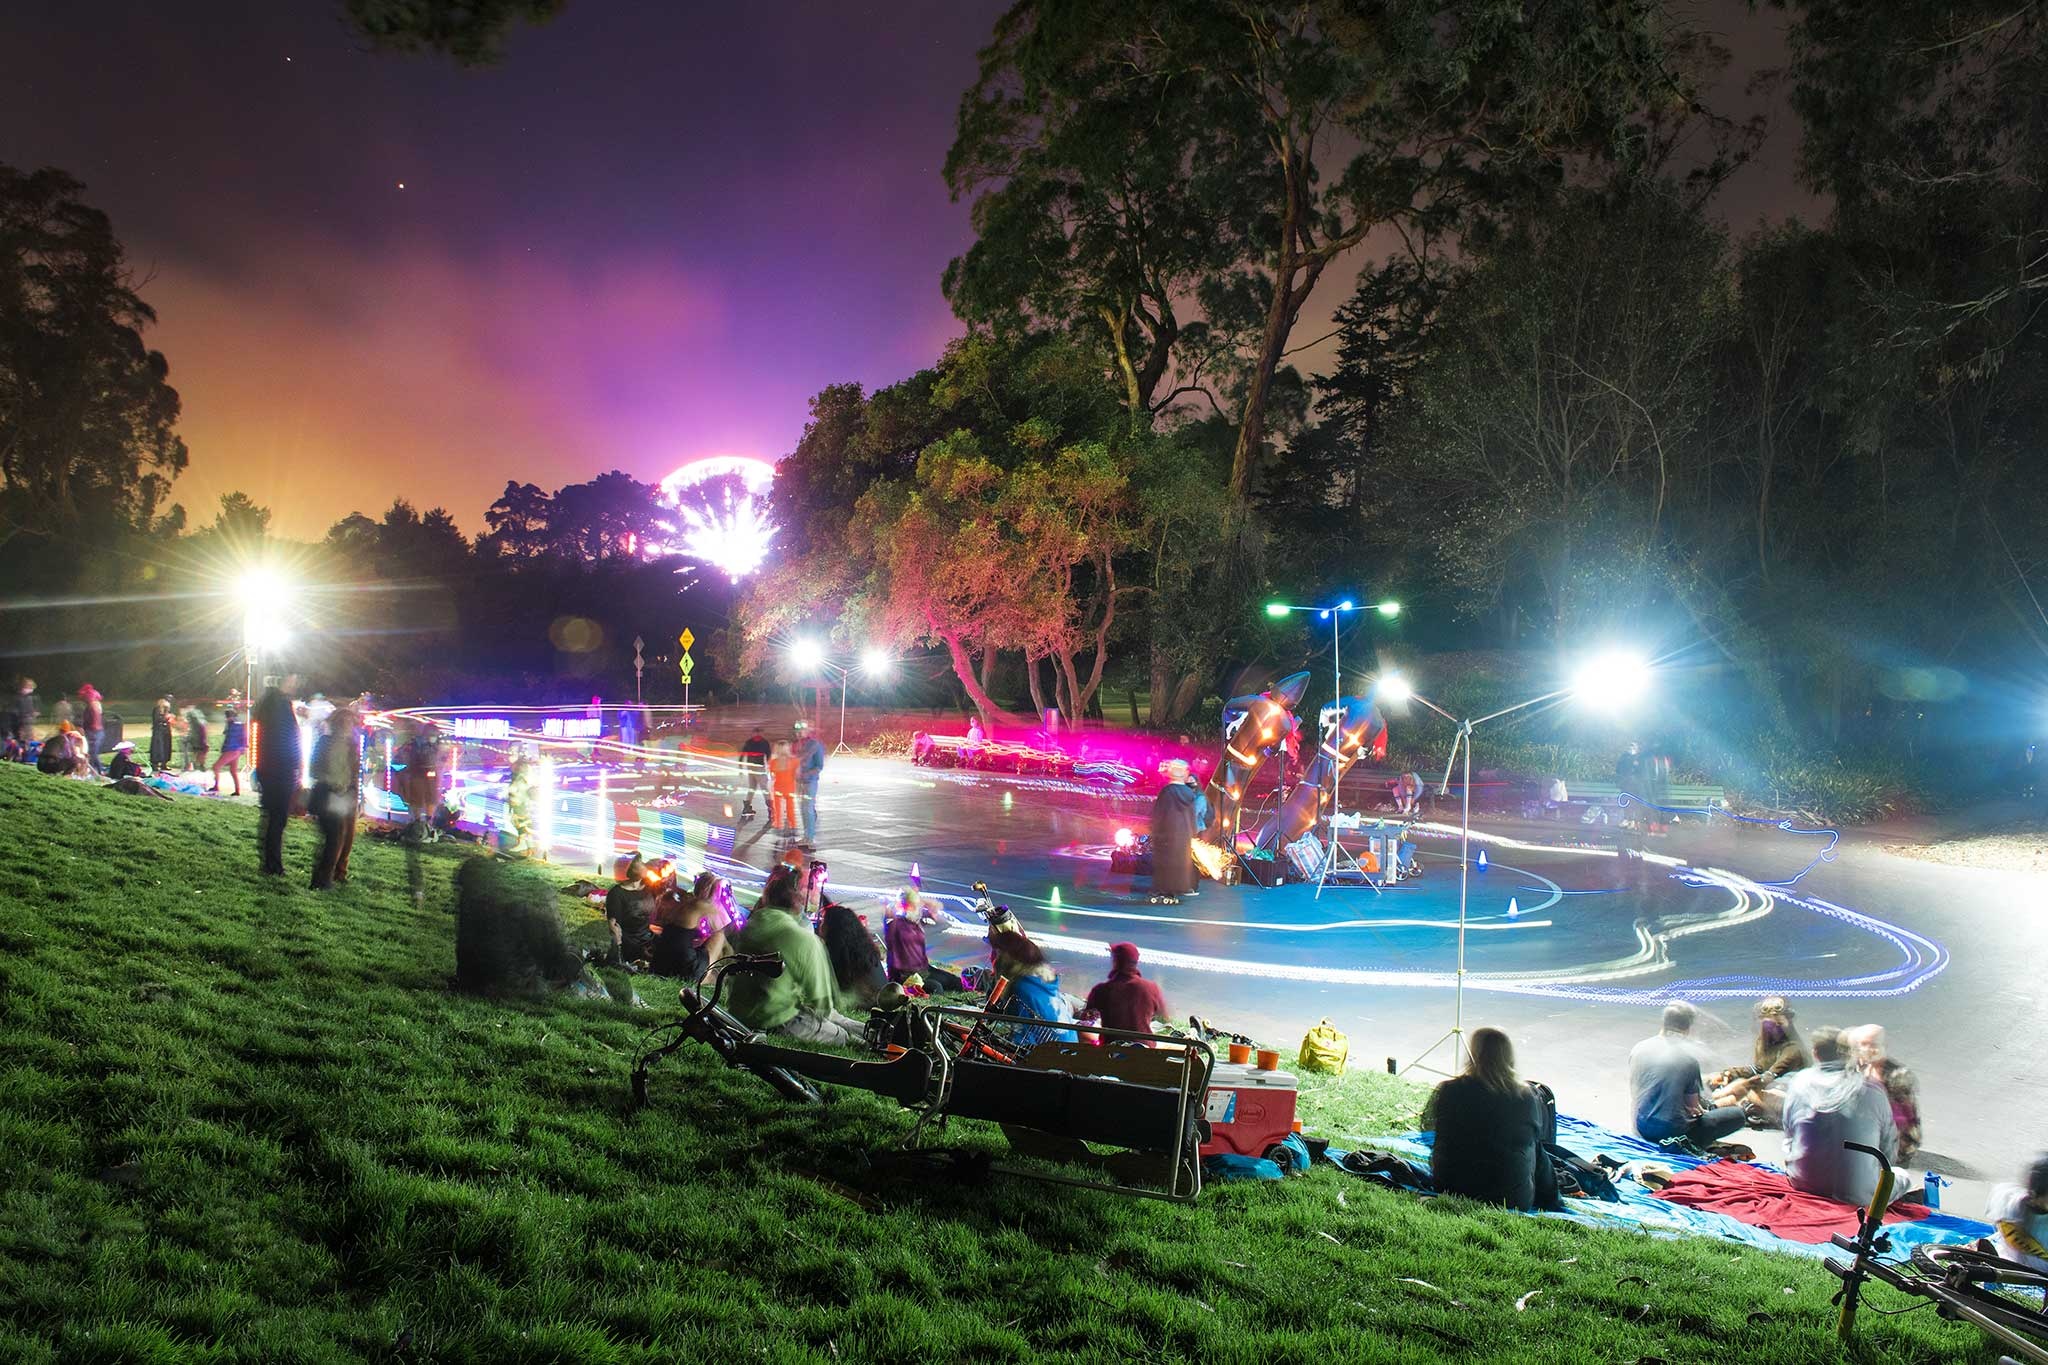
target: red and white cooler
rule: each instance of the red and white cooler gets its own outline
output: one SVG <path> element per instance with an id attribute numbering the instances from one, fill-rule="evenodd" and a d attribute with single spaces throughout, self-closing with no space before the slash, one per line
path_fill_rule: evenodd
<path id="1" fill-rule="evenodd" d="M 1250 1064 L 1218 1063 L 1213 1068 L 1206 1095 L 1205 1114 L 1211 1129 L 1211 1139 L 1200 1147 L 1202 1157 L 1226 1153 L 1260 1158 L 1294 1131 L 1298 1086 L 1294 1075 L 1280 1070 L 1263 1071 Z"/>

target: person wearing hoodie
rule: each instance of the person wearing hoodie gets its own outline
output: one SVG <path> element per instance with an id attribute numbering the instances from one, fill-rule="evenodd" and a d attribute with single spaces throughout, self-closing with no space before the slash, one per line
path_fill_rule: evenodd
<path id="1" fill-rule="evenodd" d="M 1883 1151 L 1888 1160 L 1897 1160 L 1897 1135 L 1885 1090 L 1851 1063 L 1850 1048 L 1836 1029 L 1821 1029 L 1810 1038 L 1814 1065 L 1798 1071 L 1787 1085 L 1784 1105 L 1785 1169 L 1792 1185 L 1804 1192 L 1858 1206 L 1869 1204 L 1881 1173 L 1877 1161 L 1865 1154 L 1845 1149 L 1844 1143 L 1856 1143 Z"/>
<path id="2" fill-rule="evenodd" d="M 1155 983 L 1143 977 L 1139 970 L 1139 949 L 1132 943 L 1121 942 L 1110 945 L 1111 969 L 1108 977 L 1090 990 L 1080 1016 L 1084 1022 L 1093 1021 L 1106 1028 L 1136 1033 L 1156 1032 L 1155 1021 L 1166 1018 L 1168 1011 L 1163 993 Z"/>
<path id="3" fill-rule="evenodd" d="M 1153 895 L 1169 899 L 1196 893 L 1196 872 L 1192 856 L 1192 844 L 1196 834 L 1208 824 L 1207 800 L 1193 780 L 1187 762 L 1174 759 L 1168 766 L 1168 782 L 1155 799 L 1151 810 L 1150 845 L 1152 862 L 1151 883 Z"/>

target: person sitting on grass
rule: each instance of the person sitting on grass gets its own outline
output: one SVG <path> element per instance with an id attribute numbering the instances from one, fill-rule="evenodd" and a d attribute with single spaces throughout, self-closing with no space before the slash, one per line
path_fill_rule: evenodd
<path id="1" fill-rule="evenodd" d="M 901 984 L 916 976 L 927 989 L 953 991 L 963 989 L 959 976 L 931 963 L 924 930 L 927 926 L 945 923 L 945 917 L 933 913 L 917 889 L 906 889 L 899 894 L 897 907 L 887 920 L 884 931 L 887 973 L 890 981 Z"/>
<path id="2" fill-rule="evenodd" d="M 1079 1018 L 1084 1022 L 1098 1022 L 1105 1028 L 1135 1033 L 1155 1032 L 1155 1021 L 1168 1017 L 1168 1008 L 1163 993 L 1157 984 L 1143 977 L 1139 970 L 1139 950 L 1135 944 L 1120 942 L 1110 946 L 1111 969 L 1107 978 L 1090 989 Z"/>
<path id="3" fill-rule="evenodd" d="M 887 981 L 880 950 L 860 918 L 850 907 L 834 902 L 825 904 L 819 923 L 818 932 L 833 970 L 835 1009 L 856 1018 L 871 1008 Z"/>
<path id="4" fill-rule="evenodd" d="M 730 884 L 708 871 L 700 873 L 689 891 L 658 897 L 654 922 L 660 929 L 649 955 L 650 970 L 661 976 L 703 982 L 710 974 L 711 965 L 730 953 L 726 933 L 734 924 L 735 910 Z"/>
<path id="5" fill-rule="evenodd" d="M 779 872 L 770 880 L 762 901 L 732 944 L 736 954 L 777 954 L 784 964 L 781 975 L 739 974 L 727 979 L 726 1000 L 732 1013 L 751 1028 L 804 1040 L 845 1046 L 860 1038 L 862 1026 L 833 1008 L 833 974 L 823 941 L 813 932 L 795 904 L 796 878 Z"/>
<path id="6" fill-rule="evenodd" d="M 1036 944 L 1018 930 L 1002 929 L 990 935 L 995 970 L 1005 989 L 991 1002 L 995 1012 L 1009 1016 L 1044 1021 L 1044 1025 L 1019 1028 L 1014 1041 L 1026 1048 L 1046 1041 L 1075 1042 L 1078 1036 L 1073 1029 L 1057 1026 L 1073 1023 L 1074 1011 L 1062 992 L 1056 971 Z"/>
<path id="7" fill-rule="evenodd" d="M 125 777 L 142 777 L 145 773 L 144 766 L 135 759 L 135 744 L 125 740 L 114 746 L 105 775 L 111 782 L 118 782 Z"/>
<path id="8" fill-rule="evenodd" d="M 1811 1039 L 1814 1065 L 1798 1072 L 1787 1085 L 1784 1103 L 1785 1168 L 1793 1186 L 1804 1192 L 1858 1206 L 1869 1204 L 1881 1175 L 1879 1164 L 1867 1154 L 1846 1150 L 1844 1144 L 1852 1142 L 1882 1150 L 1890 1160 L 1896 1157 L 1896 1133 L 1885 1091 L 1849 1062 L 1849 1049 L 1838 1030 L 1821 1029 Z"/>
<path id="9" fill-rule="evenodd" d="M 1997 1185 L 1988 1194 L 1985 1217 L 1995 1228 L 1993 1244 L 1998 1255 L 2041 1273 L 2048 1273 L 2048 1152 L 2035 1157 L 2019 1183 Z"/>
<path id="10" fill-rule="evenodd" d="M 1796 1028 L 1794 1013 L 1782 996 L 1762 998 L 1755 1007 L 1757 1029 L 1751 1065 L 1721 1070 L 1706 1081 L 1717 1104 L 1755 1104 L 1759 1124 L 1768 1127 L 1777 1127 L 1782 1114 L 1783 1078 L 1809 1065 L 1810 1060 Z"/>
<path id="11" fill-rule="evenodd" d="M 1884 1027 L 1876 1024 L 1868 1024 L 1844 1030 L 1842 1038 L 1851 1051 L 1852 1063 L 1886 1092 L 1898 1141 L 1897 1162 L 1907 1164 L 1921 1146 L 1922 1135 L 1917 1093 L 1917 1080 L 1913 1073 L 1887 1054 Z"/>
<path id="12" fill-rule="evenodd" d="M 652 945 L 653 896 L 647 882 L 646 867 L 640 854 L 620 856 L 615 862 L 615 885 L 607 891 L 603 908 L 613 942 L 613 960 L 620 965 L 634 963 L 646 958 Z"/>
<path id="13" fill-rule="evenodd" d="M 1697 1056 L 1690 1048 L 1690 1036 L 1697 1012 L 1691 1004 L 1675 1000 L 1664 1008 L 1660 1033 L 1637 1044 L 1629 1056 L 1629 1078 L 1637 1133 L 1657 1143 L 1682 1138 L 1704 1148 L 1743 1127 L 1749 1115 L 1742 1105 L 1710 1106 Z"/>
<path id="14" fill-rule="evenodd" d="M 1542 1144 L 1553 1136 L 1547 1131 L 1546 1109 L 1532 1088 L 1517 1078 L 1510 1039 L 1501 1030 L 1484 1026 L 1470 1033 L 1468 1062 L 1464 1072 L 1437 1085 L 1425 1107 L 1421 1126 L 1434 1131 L 1432 1164 L 1433 1182 L 1437 1191 L 1522 1210 L 1558 1207 L 1555 1171 Z"/>

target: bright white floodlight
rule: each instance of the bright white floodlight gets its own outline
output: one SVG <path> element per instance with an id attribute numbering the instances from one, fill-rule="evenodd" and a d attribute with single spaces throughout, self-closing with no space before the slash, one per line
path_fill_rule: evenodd
<path id="1" fill-rule="evenodd" d="M 1377 700 L 1399 703 L 1409 700 L 1413 695 L 1412 685 L 1401 673 L 1390 672 L 1379 677 L 1375 690 Z"/>
<path id="2" fill-rule="evenodd" d="M 794 642 L 790 649 L 790 658 L 797 667 L 807 670 L 816 670 L 824 664 L 825 654 L 823 646 L 815 639 L 803 638 Z"/>
<path id="3" fill-rule="evenodd" d="M 879 648 L 871 647 L 862 653 L 862 667 L 869 676 L 879 678 L 887 677 L 893 671 L 893 661 L 887 652 Z"/>
<path id="4" fill-rule="evenodd" d="M 1601 709 L 1616 710 L 1625 708 L 1641 698 L 1648 691 L 1652 678 L 1650 663 L 1638 653 L 1621 648 L 1602 652 L 1588 660 L 1579 670 L 1573 681 L 1572 692 L 1575 698 Z"/>

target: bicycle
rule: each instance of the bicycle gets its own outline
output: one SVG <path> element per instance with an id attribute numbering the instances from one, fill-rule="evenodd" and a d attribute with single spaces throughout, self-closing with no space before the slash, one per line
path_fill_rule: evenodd
<path id="1" fill-rule="evenodd" d="M 1903 1262 L 1880 1259 L 1891 1250 L 1890 1238 L 1881 1229 L 1895 1182 L 1894 1168 L 1881 1150 L 1859 1143 L 1844 1143 L 1845 1148 L 1871 1156 L 1880 1163 L 1879 1183 L 1853 1237 L 1835 1233 L 1830 1244 L 1854 1254 L 1851 1262 L 1826 1261 L 1829 1270 L 1844 1281 L 1833 1301 L 1839 1305 L 1837 1335 L 1845 1343 L 1851 1339 L 1865 1284 L 1875 1278 L 1904 1293 L 1931 1302 L 1940 1316 L 1976 1325 L 2012 1355 L 2001 1355 L 2001 1363 L 2025 1361 L 2048 1365 L 2048 1276 L 1979 1247 L 1917 1246 Z M 2035 1300 L 2016 1298 L 2005 1290 L 2037 1291 L 2043 1298 Z"/>

